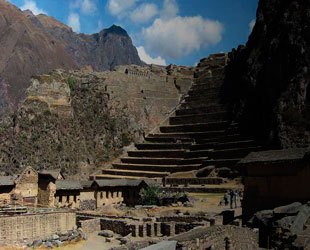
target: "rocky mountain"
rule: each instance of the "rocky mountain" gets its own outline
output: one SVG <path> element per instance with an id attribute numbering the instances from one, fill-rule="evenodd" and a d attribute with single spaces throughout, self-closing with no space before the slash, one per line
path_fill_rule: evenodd
<path id="1" fill-rule="evenodd" d="M 72 69 L 88 66 L 100 71 L 113 69 L 116 65 L 131 64 L 142 65 L 136 49 L 126 31 L 115 25 L 98 33 L 90 35 L 80 34 L 73 32 L 71 28 L 51 17 L 43 15 L 34 16 L 30 11 L 22 11 L 13 5 L 4 0 L 0 0 L 0 105 L 0 112 L 9 109 L 14 109 L 23 97 L 26 89 L 30 84 L 30 76 L 45 73 L 57 68 Z"/>
<path id="2" fill-rule="evenodd" d="M 246 45 L 232 51 L 229 56 L 230 60 L 227 70 L 226 81 L 223 98 L 231 109 L 233 119 L 240 121 L 244 126 L 245 130 L 253 132 L 256 137 L 280 147 L 302 147 L 310 144 L 310 37 L 310 1 L 259 0 L 255 26 Z"/>
<path id="3" fill-rule="evenodd" d="M 30 76 L 34 74 L 39 74 L 50 70 L 54 68 L 75 68 L 77 66 L 70 54 L 65 51 L 64 46 L 50 35 L 33 25 L 31 21 L 17 8 L 4 0 L 0 0 L 0 88 L 0 108 L 13 108 L 23 96 L 25 89 L 30 85 Z"/>

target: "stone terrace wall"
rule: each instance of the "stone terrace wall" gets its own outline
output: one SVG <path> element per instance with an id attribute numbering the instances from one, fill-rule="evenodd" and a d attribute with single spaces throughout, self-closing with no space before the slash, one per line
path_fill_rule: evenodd
<path id="1" fill-rule="evenodd" d="M 238 227 L 236 226 L 227 225 L 223 226 L 202 227 L 194 229 L 186 233 L 171 238 L 169 239 L 178 241 L 179 247 L 178 249 L 186 250 L 190 249 L 195 250 L 200 250 L 205 249 L 209 247 L 214 247 L 211 249 L 226 249 L 227 244 L 225 238 L 229 239 L 229 249 L 255 250 L 259 250 L 258 243 L 258 233 L 255 232 L 248 228 Z M 196 243 L 199 242 L 199 244 Z"/>
<path id="2" fill-rule="evenodd" d="M 127 106 L 129 111 L 142 126 L 146 132 L 150 131 L 164 120 L 169 114 L 179 103 L 181 96 L 187 92 L 192 83 L 192 78 L 185 78 L 169 76 L 152 76 L 134 75 L 130 74 L 128 75 L 117 72 L 108 72 L 103 75 L 106 77 L 105 83 L 107 84 L 107 92 L 110 94 L 111 102 L 119 103 L 123 106 Z"/>
<path id="3" fill-rule="evenodd" d="M 30 214 L 10 216 L 4 216 L 0 217 L 0 245 L 18 243 L 24 240 L 30 240 L 43 239 L 51 236 L 56 233 L 67 233 L 67 231 L 72 230 L 76 225 L 76 214 L 72 212 L 49 212 L 51 213 Z"/>

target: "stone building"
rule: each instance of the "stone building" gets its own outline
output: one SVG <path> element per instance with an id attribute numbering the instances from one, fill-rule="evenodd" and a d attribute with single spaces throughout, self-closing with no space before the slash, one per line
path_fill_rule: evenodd
<path id="1" fill-rule="evenodd" d="M 93 181 L 81 181 L 82 189 L 80 192 L 80 209 L 85 210 L 95 210 L 97 206 L 96 203 L 96 199 L 94 190 L 92 188 Z"/>
<path id="2" fill-rule="evenodd" d="M 56 184 L 56 181 L 59 180 L 64 179 L 64 177 L 61 172 L 60 170 L 43 170 L 39 172 L 38 187 L 38 204 L 42 206 L 54 207 L 55 205 Z"/>
<path id="3" fill-rule="evenodd" d="M 38 172 L 32 168 L 33 167 L 28 166 L 18 175 L 17 176 L 15 180 L 15 188 L 13 192 L 14 199 L 19 203 L 26 205 L 31 205 L 36 206 L 37 204 L 38 190 Z"/>
<path id="4" fill-rule="evenodd" d="M 82 189 L 82 186 L 80 182 L 75 180 L 56 180 L 56 185 L 55 202 L 55 206 L 58 207 L 79 208 L 80 204 L 80 193 Z"/>
<path id="5" fill-rule="evenodd" d="M 14 180 L 12 176 L 0 176 L 0 205 L 5 205 L 11 203 L 11 195 L 14 189 L 15 185 Z"/>
<path id="6" fill-rule="evenodd" d="M 262 210 L 271 209 L 297 201 L 302 202 L 306 202 L 310 200 L 310 191 L 309 187 L 310 173 L 310 148 L 304 148 L 300 149 L 294 149 L 276 150 L 256 152 L 250 153 L 249 155 L 239 162 L 239 166 L 245 169 L 246 173 L 244 183 L 243 216 L 243 221 L 246 222 L 252 217 L 255 212 Z"/>
<path id="7" fill-rule="evenodd" d="M 95 193 L 93 194 L 95 195 L 97 208 L 107 205 L 112 204 L 119 204 L 124 203 L 130 206 L 138 204 L 140 197 L 139 193 L 142 188 L 146 188 L 148 185 L 144 180 L 140 180 L 118 179 L 111 180 L 105 179 L 107 180 L 95 180 L 91 186 Z"/>

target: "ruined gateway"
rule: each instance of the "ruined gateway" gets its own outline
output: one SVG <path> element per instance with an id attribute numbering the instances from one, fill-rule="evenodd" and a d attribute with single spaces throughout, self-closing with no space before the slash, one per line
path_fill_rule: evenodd
<path id="1" fill-rule="evenodd" d="M 306 1 L 259 0 L 256 23 L 247 43 L 228 53 L 211 54 L 200 60 L 195 67 L 174 65 L 164 66 L 144 64 L 138 57 L 137 51 L 126 31 L 115 25 L 91 36 L 75 33 L 67 26 L 50 17 L 19 10 L 7 2 L 0 0 L 1 14 L 8 25 L 14 20 L 10 12 L 25 22 L 30 39 L 34 32 L 42 32 L 42 48 L 48 39 L 56 39 L 55 50 L 61 58 L 47 57 L 53 63 L 32 77 L 26 92 L 19 94 L 25 98 L 17 108 L 2 118 L 0 125 L 0 247 L 92 249 L 97 246 L 104 249 L 123 250 L 134 249 L 243 249 L 310 249 L 310 147 L 309 114 L 310 92 L 309 76 L 310 58 L 309 22 L 310 4 Z M 7 71 L 1 85 L 16 77 Z M 29 75 L 28 68 L 20 77 L 25 80 Z M 7 98 L 1 107 L 10 106 Z M 24 28 L 18 24 L 16 31 Z M 60 58 L 63 64 L 58 68 Z"/>

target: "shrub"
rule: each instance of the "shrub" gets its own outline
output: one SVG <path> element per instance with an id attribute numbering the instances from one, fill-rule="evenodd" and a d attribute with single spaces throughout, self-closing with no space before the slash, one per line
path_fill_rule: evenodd
<path id="1" fill-rule="evenodd" d="M 141 204 L 146 205 L 157 205 L 159 204 L 160 196 L 161 194 L 160 189 L 158 185 L 151 185 L 146 188 L 147 189 L 143 189 L 140 191 L 141 203 Z"/>
<path id="2" fill-rule="evenodd" d="M 72 92 L 74 90 L 77 83 L 77 80 L 73 77 L 68 77 L 67 82 L 70 89 Z"/>

